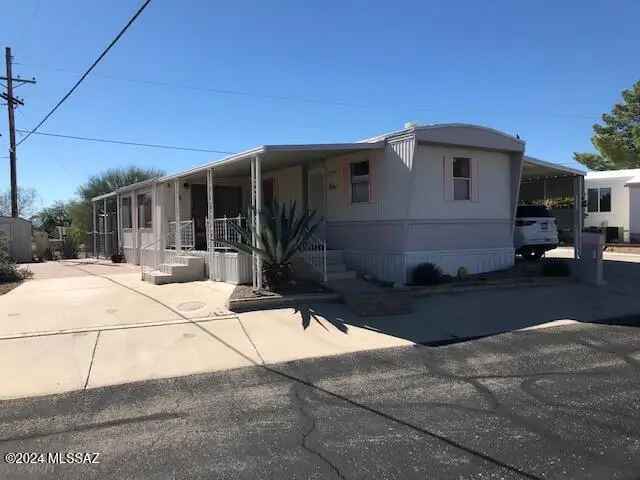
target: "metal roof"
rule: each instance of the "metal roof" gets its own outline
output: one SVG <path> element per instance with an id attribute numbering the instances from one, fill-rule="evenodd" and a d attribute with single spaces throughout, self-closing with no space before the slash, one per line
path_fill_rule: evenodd
<path id="1" fill-rule="evenodd" d="M 265 171 L 276 168 L 284 168 L 290 165 L 298 164 L 303 160 L 309 161 L 329 155 L 336 155 L 358 151 L 364 151 L 384 148 L 384 142 L 376 142 L 364 143 L 358 142 L 356 143 L 312 144 L 264 145 L 228 156 L 216 161 L 207 163 L 191 169 L 125 186 L 109 193 L 92 198 L 92 201 L 102 200 L 124 192 L 137 189 L 155 183 L 161 183 L 203 172 L 210 168 L 223 172 L 228 176 L 235 174 L 242 174 L 250 169 L 250 159 L 259 154 L 263 160 L 262 166 Z"/>
<path id="2" fill-rule="evenodd" d="M 580 170 L 568 166 L 555 163 L 528 156 L 524 156 L 523 177 L 533 177 L 556 176 L 583 176 L 586 174 L 586 170 Z"/>

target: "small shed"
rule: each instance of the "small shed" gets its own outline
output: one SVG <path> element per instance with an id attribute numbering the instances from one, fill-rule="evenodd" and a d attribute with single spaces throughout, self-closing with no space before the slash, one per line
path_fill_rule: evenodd
<path id="1" fill-rule="evenodd" d="M 21 218 L 17 218 L 0 216 L 0 236 L 4 238 L 7 242 L 9 255 L 17 262 L 30 262 L 32 259 L 32 225 L 31 221 Z"/>

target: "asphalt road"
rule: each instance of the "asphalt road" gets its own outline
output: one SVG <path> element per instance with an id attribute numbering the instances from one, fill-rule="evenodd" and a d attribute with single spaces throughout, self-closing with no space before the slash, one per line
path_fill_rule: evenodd
<path id="1" fill-rule="evenodd" d="M 423 347 L 392 349 L 187 377 L 0 403 L 0 456 L 10 452 L 99 452 L 99 464 L 29 465 L 0 463 L 0 478 L 114 479 L 317 478 L 377 479 L 444 478 L 554 478 L 607 479 L 640 478 L 640 330 L 634 327 L 581 324 L 550 329 L 506 334 L 443 347 Z"/>

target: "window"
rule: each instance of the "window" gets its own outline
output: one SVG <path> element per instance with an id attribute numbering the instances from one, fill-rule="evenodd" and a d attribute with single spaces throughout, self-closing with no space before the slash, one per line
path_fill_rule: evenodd
<path id="1" fill-rule="evenodd" d="M 457 157 L 453 159 L 453 196 L 454 200 L 471 200 L 471 162 L 469 158 Z"/>
<path id="2" fill-rule="evenodd" d="M 588 212 L 611 212 L 611 188 L 606 187 L 604 188 L 588 188 L 587 205 Z"/>
<path id="3" fill-rule="evenodd" d="M 354 162 L 350 164 L 351 192 L 351 203 L 364 203 L 369 202 L 369 161 Z"/>
<path id="4" fill-rule="evenodd" d="M 152 205 L 151 196 L 148 194 L 141 194 L 137 196 L 138 206 L 138 228 L 152 228 Z"/>
<path id="5" fill-rule="evenodd" d="M 600 212 L 611 212 L 611 188 L 600 188 L 600 193 L 599 197 L 600 203 Z"/>
<path id="6" fill-rule="evenodd" d="M 132 220 L 131 201 L 131 197 L 123 197 L 121 200 L 121 204 L 122 228 L 132 228 Z"/>

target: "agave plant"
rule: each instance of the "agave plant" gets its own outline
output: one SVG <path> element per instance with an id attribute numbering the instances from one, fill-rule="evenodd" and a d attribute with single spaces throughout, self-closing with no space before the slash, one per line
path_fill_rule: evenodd
<path id="1" fill-rule="evenodd" d="M 261 224 L 260 234 L 257 233 L 253 222 L 247 222 L 246 227 L 240 226 L 232 222 L 228 224 L 236 234 L 239 241 L 234 241 L 222 238 L 214 238 L 216 242 L 222 243 L 245 253 L 258 255 L 263 261 L 263 274 L 268 286 L 276 289 L 290 279 L 292 271 L 292 259 L 308 242 L 320 223 L 320 219 L 316 220 L 316 211 L 302 211 L 298 216 L 296 202 L 291 203 L 288 208 L 284 205 L 274 202 L 266 207 L 260 214 Z M 254 237 L 258 239 L 258 245 L 254 246 L 251 242 Z M 256 216 L 249 215 L 248 219 Z"/>

